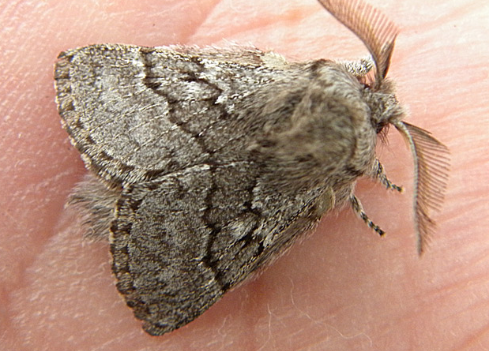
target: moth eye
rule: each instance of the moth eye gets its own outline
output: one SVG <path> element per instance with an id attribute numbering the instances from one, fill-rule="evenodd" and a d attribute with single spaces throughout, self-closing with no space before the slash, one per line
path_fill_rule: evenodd
<path id="1" fill-rule="evenodd" d="M 377 138 L 379 138 L 382 143 L 387 143 L 387 136 L 390 125 L 390 123 L 386 122 L 382 122 L 378 123 L 375 129 L 376 129 Z"/>
<path id="2" fill-rule="evenodd" d="M 387 123 L 383 122 L 376 124 L 376 133 L 378 134 L 382 132 L 385 127 L 386 127 Z"/>

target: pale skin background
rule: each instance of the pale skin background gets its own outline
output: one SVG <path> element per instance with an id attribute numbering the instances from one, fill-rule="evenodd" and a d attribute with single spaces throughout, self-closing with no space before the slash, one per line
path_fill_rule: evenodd
<path id="1" fill-rule="evenodd" d="M 84 241 L 76 214 L 63 208 L 71 189 L 86 171 L 60 125 L 54 101 L 53 64 L 59 51 L 95 43 L 114 42 L 152 46 L 174 44 L 224 45 L 226 40 L 272 49 L 293 59 L 335 58 L 354 59 L 367 53 L 360 42 L 312 0 L 271 1 L 225 0 L 169 0 L 123 1 L 33 0 L 29 1 L 3 1 L 0 5 L 0 73 L 0 151 L 0 344 L 4 350 L 331 350 L 489 350 L 489 206 L 488 202 L 489 74 L 489 5 L 488 1 L 446 0 L 370 1 L 385 12 L 401 29 L 389 74 L 398 84 L 398 97 L 410 110 L 408 121 L 433 132 L 452 151 L 452 170 L 443 211 L 435 217 L 441 225 L 422 259 L 417 256 L 411 216 L 412 166 L 409 152 L 395 130 L 389 133 L 389 145 L 379 146 L 379 155 L 391 180 L 407 187 L 404 196 L 389 192 L 367 180 L 360 181 L 356 192 L 370 217 L 388 233 L 382 240 L 345 208 L 324 218 L 317 231 L 252 282 L 233 291 L 192 324 L 159 338 L 147 336 L 114 288 L 107 243 Z"/>

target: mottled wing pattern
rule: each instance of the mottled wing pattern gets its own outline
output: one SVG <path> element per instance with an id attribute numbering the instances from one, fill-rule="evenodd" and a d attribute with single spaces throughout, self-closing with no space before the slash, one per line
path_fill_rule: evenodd
<path id="1" fill-rule="evenodd" d="M 145 48 L 125 46 L 98 45 L 69 51 L 61 55 L 56 72 L 59 110 L 73 143 L 80 151 L 87 166 L 111 187 L 117 187 L 120 194 L 114 209 L 105 212 L 115 214 L 111 226 L 111 249 L 113 256 L 113 270 L 118 280 L 118 288 L 150 334 L 160 335 L 186 324 L 201 314 L 226 292 L 286 249 L 302 233 L 313 227 L 321 213 L 333 206 L 335 200 L 321 188 L 290 189 L 288 193 L 279 191 L 270 182 L 270 176 L 264 169 L 267 165 L 250 156 L 249 146 L 265 123 L 276 124 L 274 120 L 290 115 L 303 87 L 309 84 L 309 78 L 299 70 L 295 80 L 289 69 L 286 84 L 292 87 L 275 106 L 269 106 L 268 120 L 264 120 L 260 107 L 249 105 L 258 88 L 281 78 L 280 65 L 288 65 L 283 59 L 254 50 L 217 52 L 180 47 L 166 48 Z M 76 195 L 93 213 L 98 200 L 92 198 L 97 191 L 82 188 Z M 277 101 L 276 89 L 267 89 L 271 101 Z M 267 66 L 263 59 L 273 62 L 273 73 Z"/>
<path id="2" fill-rule="evenodd" d="M 65 127 L 89 168 L 106 180 L 117 183 L 145 180 L 207 162 L 212 155 L 218 153 L 220 160 L 226 162 L 240 157 L 236 153 L 241 141 L 235 138 L 240 124 L 231 120 L 242 117 L 234 106 L 252 93 L 250 87 L 259 87 L 276 78 L 280 78 L 280 71 L 275 67 L 273 76 L 260 59 L 266 54 L 258 50 L 218 52 L 181 47 L 149 48 L 121 45 L 95 45 L 62 53 L 56 67 L 57 102 Z M 236 63 L 238 55 L 243 56 L 243 63 Z M 232 145 L 233 153 L 229 152 L 228 145 Z"/>
<path id="3" fill-rule="evenodd" d="M 256 168 L 251 164 L 240 163 L 223 166 L 194 166 L 153 181 L 128 186 L 123 192 L 117 206 L 117 217 L 112 226 L 112 238 L 113 270 L 118 280 L 118 289 L 125 297 L 128 305 L 133 308 L 136 316 L 145 321 L 144 330 L 153 335 L 161 335 L 188 323 L 200 315 L 227 291 L 249 276 L 255 270 L 284 250 L 304 232 L 313 227 L 318 218 L 310 215 L 314 207 L 311 203 L 314 193 L 300 194 L 296 199 L 277 195 L 263 208 L 256 202 L 255 197 L 262 198 L 262 194 L 256 194 Z M 286 209 L 279 205 L 285 200 L 292 205 Z M 238 177 L 239 183 L 228 181 Z"/>

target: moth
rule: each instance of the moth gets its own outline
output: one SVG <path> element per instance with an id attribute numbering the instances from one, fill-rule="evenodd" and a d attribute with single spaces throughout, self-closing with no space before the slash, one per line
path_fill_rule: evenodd
<path id="1" fill-rule="evenodd" d="M 389 180 L 375 154 L 376 142 L 389 125 L 394 126 L 408 142 L 413 155 L 415 171 L 414 218 L 418 239 L 418 252 L 422 252 L 435 224 L 429 213 L 442 203 L 447 175 L 447 148 L 424 130 L 404 121 L 405 113 L 395 96 L 393 85 L 386 77 L 398 30 L 394 24 L 373 7 L 358 0 L 346 1 L 318 0 L 328 11 L 362 40 L 372 59 L 345 63 L 322 59 L 305 62 L 290 62 L 276 53 L 241 47 L 222 49 L 183 46 L 149 47 L 109 44 L 95 45 L 69 50 L 60 54 L 55 69 L 58 110 L 65 128 L 91 174 L 76 189 L 71 199 L 86 215 L 90 236 L 109 237 L 117 288 L 149 335 L 162 335 L 185 325 L 199 316 L 226 293 L 286 251 L 295 240 L 313 229 L 324 214 L 348 202 L 356 214 L 380 235 L 384 232 L 368 218 L 353 190 L 358 177 L 369 177 L 394 190 L 402 189 Z"/>

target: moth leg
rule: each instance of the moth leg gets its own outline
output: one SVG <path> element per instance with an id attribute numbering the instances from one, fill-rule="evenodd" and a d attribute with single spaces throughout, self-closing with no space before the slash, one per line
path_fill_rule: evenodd
<path id="1" fill-rule="evenodd" d="M 385 232 L 378 226 L 373 222 L 370 219 L 364 211 L 360 201 L 356 196 L 352 195 L 351 195 L 349 199 L 354 212 L 371 228 L 381 236 L 385 234 Z"/>
<path id="2" fill-rule="evenodd" d="M 373 178 L 374 178 L 380 181 L 380 183 L 384 185 L 387 189 L 391 190 L 395 190 L 399 192 L 403 192 L 404 190 L 402 187 L 398 186 L 390 181 L 387 177 L 384 171 L 384 169 L 382 165 L 378 159 L 376 159 L 373 168 Z"/>

